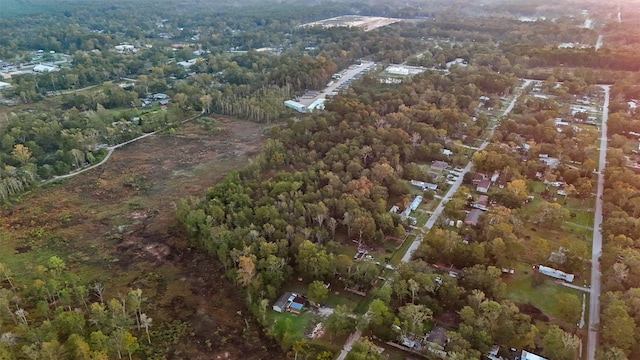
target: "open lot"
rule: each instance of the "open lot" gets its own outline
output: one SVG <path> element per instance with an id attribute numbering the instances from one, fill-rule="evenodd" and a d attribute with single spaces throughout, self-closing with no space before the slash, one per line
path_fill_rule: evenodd
<path id="1" fill-rule="evenodd" d="M 175 219 L 175 201 L 186 196 L 201 196 L 205 189 L 229 171 L 244 166 L 250 157 L 258 152 L 263 140 L 263 125 L 217 116 L 216 127 L 221 128 L 215 134 L 196 123 L 183 125 L 173 134 L 159 134 L 118 149 L 104 165 L 61 183 L 38 188 L 22 196 L 19 203 L 0 210 L 0 262 L 6 263 L 14 269 L 16 279 L 29 280 L 35 266 L 55 253 L 65 260 L 70 270 L 82 275 L 85 282 L 100 281 L 106 285 L 106 297 L 115 297 L 131 288 L 141 288 L 148 304 L 153 306 L 148 311 L 158 329 L 166 319 L 176 319 L 189 324 L 186 334 L 192 334 L 175 346 L 170 358 L 215 358 L 217 354 L 230 353 L 232 358 L 258 359 L 273 358 L 272 343 L 263 336 L 259 326 L 251 321 L 245 324 L 241 315 L 243 300 L 228 281 L 219 276 L 220 271 L 208 255 L 191 248 Z"/>
<path id="2" fill-rule="evenodd" d="M 304 27 L 319 26 L 326 28 L 335 27 L 355 27 L 363 29 L 365 31 L 369 31 L 401 21 L 401 19 L 381 17 L 364 16 L 356 15 L 345 15 L 309 23 L 303 24 Z"/>

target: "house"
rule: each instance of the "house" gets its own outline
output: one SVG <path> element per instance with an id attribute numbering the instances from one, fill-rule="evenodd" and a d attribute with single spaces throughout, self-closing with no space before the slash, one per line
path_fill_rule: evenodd
<path id="1" fill-rule="evenodd" d="M 164 100 L 169 98 L 168 95 L 167 95 L 163 93 L 157 93 L 153 95 L 153 99 L 156 100 Z"/>
<path id="2" fill-rule="evenodd" d="M 454 154 L 453 153 L 451 150 L 447 149 L 442 149 L 442 154 L 446 156 L 450 156 Z"/>
<path id="3" fill-rule="evenodd" d="M 574 281 L 574 274 L 569 274 L 559 270 L 544 266 L 540 265 L 538 267 L 538 271 L 543 274 L 560 280 L 563 280 L 570 283 Z"/>
<path id="4" fill-rule="evenodd" d="M 305 300 L 303 297 L 291 292 L 285 292 L 274 304 L 272 307 L 273 310 L 280 313 L 285 312 L 289 312 L 299 314 L 304 306 Z"/>
<path id="5" fill-rule="evenodd" d="M 493 345 L 492 347 L 485 356 L 487 359 L 492 360 L 502 360 L 502 356 L 501 358 L 499 355 L 500 346 L 497 345 Z"/>
<path id="6" fill-rule="evenodd" d="M 0 90 L 2 90 L 7 89 L 11 87 L 11 84 L 4 82 L 0 81 Z"/>
<path id="7" fill-rule="evenodd" d="M 196 58 L 185 61 L 181 61 L 177 63 L 179 65 L 185 68 L 188 68 L 193 65 L 196 64 L 197 60 Z"/>
<path id="8" fill-rule="evenodd" d="M 416 196 L 410 205 L 403 211 L 402 216 L 404 217 L 408 217 L 411 212 L 412 211 L 416 210 L 421 203 L 423 199 L 423 197 L 418 195 L 419 196 Z"/>
<path id="9" fill-rule="evenodd" d="M 433 161 L 431 165 L 431 170 L 438 172 L 441 172 L 445 170 L 449 165 L 447 162 L 443 161 Z"/>
<path id="10" fill-rule="evenodd" d="M 411 185 L 421 188 L 423 191 L 427 189 L 434 191 L 436 191 L 438 186 L 435 184 L 420 181 L 414 180 L 412 180 L 410 181 Z"/>
<path id="11" fill-rule="evenodd" d="M 473 205 L 474 208 L 482 210 L 487 210 L 489 202 L 489 199 L 487 195 L 481 195 Z"/>
<path id="12" fill-rule="evenodd" d="M 131 52 L 136 52 L 137 50 L 133 45 L 127 44 L 119 44 L 121 45 L 117 45 L 114 47 L 116 51 L 120 53 Z"/>
<path id="13" fill-rule="evenodd" d="M 480 173 L 475 173 L 472 179 L 472 183 L 475 187 L 476 186 L 481 182 L 485 180 L 490 180 L 491 178 L 488 174 L 478 172 Z"/>
<path id="14" fill-rule="evenodd" d="M 536 354 L 528 352 L 529 351 L 523 350 L 519 358 L 519 360 L 548 360 Z"/>
<path id="15" fill-rule="evenodd" d="M 447 344 L 448 340 L 446 333 L 446 329 L 440 326 L 435 326 L 429 333 L 426 338 L 426 341 L 429 346 L 440 350 L 444 350 L 445 345 Z"/>
<path id="16" fill-rule="evenodd" d="M 168 105 L 168 104 L 170 100 L 168 99 L 163 99 L 165 100 L 161 100 L 157 103 L 161 106 L 165 106 Z"/>
<path id="17" fill-rule="evenodd" d="M 468 225 L 474 226 L 478 223 L 480 215 L 482 214 L 482 210 L 478 209 L 472 209 L 466 216 L 464 220 L 464 223 Z"/>
<path id="18" fill-rule="evenodd" d="M 477 185 L 476 190 L 481 193 L 487 193 L 491 185 L 491 180 L 489 179 L 488 179 L 480 181 Z"/>

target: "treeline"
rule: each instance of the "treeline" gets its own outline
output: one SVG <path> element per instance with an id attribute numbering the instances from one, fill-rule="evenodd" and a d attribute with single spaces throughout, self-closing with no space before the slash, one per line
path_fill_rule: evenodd
<path id="1" fill-rule="evenodd" d="M 141 289 L 134 289 L 116 298 L 107 298 L 108 290 L 100 283 L 85 284 L 67 268 L 65 262 L 57 256 L 51 256 L 45 264 L 37 265 L 29 280 L 17 280 L 12 269 L 0 263 L 3 286 L 0 290 L 0 318 L 3 324 L 3 332 L 0 342 L 0 355 L 4 359 L 108 359 L 128 357 L 145 358 L 162 358 L 169 342 L 176 340 L 169 333 L 179 337 L 185 328 L 177 323 L 171 328 L 161 324 L 155 324 L 145 312 L 144 298 Z"/>
<path id="2" fill-rule="evenodd" d="M 602 352 L 613 359 L 636 358 L 639 350 L 640 336 L 640 310 L 637 305 L 640 294 L 640 267 L 638 266 L 640 258 L 640 246 L 636 240 L 640 235 L 640 227 L 638 223 L 640 211 L 640 175 L 629 168 L 624 147 L 617 144 L 628 141 L 628 132 L 637 130 L 640 120 L 637 115 L 629 114 L 625 106 L 610 114 L 608 133 L 610 141 L 607 157 L 607 162 L 605 188 L 603 196 L 603 212 L 604 220 L 602 226 L 604 243 L 601 261 L 603 290 L 600 329 L 600 341 L 604 348 Z M 616 85 L 612 88 L 612 93 L 620 95 L 619 100 L 624 99 L 625 87 Z"/>

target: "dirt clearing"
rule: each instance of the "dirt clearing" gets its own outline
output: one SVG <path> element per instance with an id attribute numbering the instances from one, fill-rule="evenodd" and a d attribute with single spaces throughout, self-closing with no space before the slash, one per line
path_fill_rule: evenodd
<path id="1" fill-rule="evenodd" d="M 262 333 L 259 326 L 247 316 L 242 316 L 244 300 L 236 289 L 227 281 L 215 260 L 189 245 L 175 219 L 176 200 L 189 196 L 202 196 L 205 190 L 231 170 L 240 168 L 259 152 L 263 139 L 264 125 L 216 116 L 215 133 L 195 123 L 185 124 L 174 133 L 157 134 L 116 150 L 106 164 L 58 184 L 47 185 L 23 196 L 19 202 L 1 211 L 0 240 L 0 262 L 22 264 L 20 276 L 28 277 L 34 264 L 50 254 L 59 254 L 73 270 L 82 273 L 85 282 L 100 281 L 106 284 L 106 297 L 114 297 L 130 288 L 141 288 L 150 314 L 157 324 L 180 320 L 189 324 L 183 339 L 170 350 L 169 358 L 210 359 L 220 357 L 234 359 L 278 359 L 280 351 Z"/>

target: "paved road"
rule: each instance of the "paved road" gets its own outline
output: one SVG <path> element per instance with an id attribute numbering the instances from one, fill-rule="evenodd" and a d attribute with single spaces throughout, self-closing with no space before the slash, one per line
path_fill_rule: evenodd
<path id="1" fill-rule="evenodd" d="M 603 41 L 603 36 L 602 34 L 598 36 L 597 41 L 595 47 L 596 52 L 598 50 L 602 47 Z"/>
<path id="2" fill-rule="evenodd" d="M 602 233 L 601 226 L 603 218 L 602 212 L 604 183 L 604 172 L 606 167 L 607 137 L 607 129 L 608 111 L 610 96 L 610 85 L 602 85 L 605 95 L 602 117 L 600 149 L 599 158 L 597 190 L 596 203 L 594 217 L 592 252 L 591 290 L 590 295 L 589 322 L 589 329 L 587 345 L 587 360 L 594 360 L 598 341 L 600 313 L 600 306 L 599 299 L 601 291 L 601 272 L 599 259 L 600 259 L 602 248 Z"/>
<path id="3" fill-rule="evenodd" d="M 556 281 L 557 284 L 574 289 L 580 291 L 587 293 L 590 293 L 590 288 L 573 284 L 562 281 Z"/>
<path id="4" fill-rule="evenodd" d="M 465 167 L 449 190 L 442 199 L 425 224 L 424 227 L 427 231 L 431 229 L 443 211 L 446 204 L 453 196 L 462 183 L 465 174 L 471 170 L 472 166 L 471 160 Z M 421 243 L 422 238 L 420 237 L 413 242 L 404 255 L 401 260 L 403 262 L 408 262 Z M 501 115 L 504 116 L 511 112 L 517 100 L 521 94 L 519 91 Z M 489 143 L 493 133 L 491 132 L 488 139 L 486 140 L 479 146 L 478 151 L 484 150 Z M 521 88 L 527 87 L 532 80 L 526 79 Z"/>
<path id="5" fill-rule="evenodd" d="M 353 333 L 350 335 L 336 360 L 344 360 L 347 355 L 352 348 L 353 343 L 355 343 L 360 338 L 362 334 L 361 330 L 358 329 Z"/>

